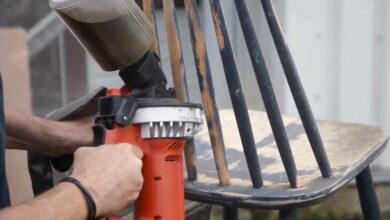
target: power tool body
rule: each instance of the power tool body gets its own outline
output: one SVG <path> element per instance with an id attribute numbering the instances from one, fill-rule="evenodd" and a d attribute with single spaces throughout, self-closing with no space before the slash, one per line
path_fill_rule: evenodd
<path id="1" fill-rule="evenodd" d="M 144 184 L 140 195 L 135 204 L 135 218 L 140 220 L 161 219 L 184 220 L 184 194 L 182 153 L 186 138 L 192 138 L 201 128 L 202 123 L 201 114 L 201 106 L 197 104 L 179 102 L 175 97 L 175 89 L 166 89 L 166 81 L 161 71 L 153 71 L 146 73 L 144 67 L 149 71 L 151 66 L 160 67 L 149 62 L 158 63 L 153 54 L 147 53 L 148 58 L 143 60 L 138 69 L 129 73 L 121 70 L 120 74 L 128 86 L 121 89 L 108 89 L 106 96 L 101 98 L 99 104 L 99 110 L 94 128 L 95 139 L 96 145 L 122 143 L 130 143 L 138 146 L 144 151 L 143 168 Z M 134 80 L 138 74 L 142 76 L 139 80 Z M 149 78 L 144 76 L 155 75 Z M 130 80 L 126 77 L 132 76 Z"/>

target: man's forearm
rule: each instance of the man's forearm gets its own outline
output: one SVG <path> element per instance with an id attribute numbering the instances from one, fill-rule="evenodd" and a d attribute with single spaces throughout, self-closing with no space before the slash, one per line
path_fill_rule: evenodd
<path id="1" fill-rule="evenodd" d="M 6 147 L 10 149 L 18 149 L 29 150 L 50 155 L 60 154 L 63 152 L 56 152 L 61 150 L 61 148 L 55 149 L 53 144 L 53 140 L 56 132 L 55 128 L 50 121 L 36 117 L 24 112 L 13 109 L 9 109 L 5 108 L 6 124 Z M 60 143 L 56 143 L 59 145 Z"/>
<path id="2" fill-rule="evenodd" d="M 7 135 L 21 140 L 25 139 L 30 140 L 33 142 L 38 142 L 40 137 L 48 136 L 50 131 L 49 125 L 44 121 L 46 120 L 31 115 L 25 112 L 14 109 L 5 108 L 5 113 L 6 131 Z"/>
<path id="3" fill-rule="evenodd" d="M 81 146 L 90 146 L 92 143 L 92 130 L 90 127 L 90 123 L 84 123 L 83 121 L 71 122 L 60 122 L 52 121 L 37 117 L 24 112 L 13 109 L 9 109 L 5 108 L 5 114 L 6 118 L 7 148 L 29 150 L 52 156 L 60 156 L 66 154 L 71 154 L 76 149 Z"/>
<path id="4" fill-rule="evenodd" d="M 47 192 L 28 202 L 9 208 L 0 211 L 0 219 L 5 220 L 34 219 L 45 220 L 55 220 L 59 219 L 68 220 L 79 220 L 86 219 L 87 215 L 87 204 L 81 191 L 76 186 L 71 183 L 61 183 Z"/>

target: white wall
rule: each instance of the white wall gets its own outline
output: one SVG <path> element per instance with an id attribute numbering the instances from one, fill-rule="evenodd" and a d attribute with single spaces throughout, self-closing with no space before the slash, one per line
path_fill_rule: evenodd
<path id="1" fill-rule="evenodd" d="M 286 1 L 285 8 L 286 13 L 285 20 L 286 34 L 308 95 L 316 116 L 320 118 L 371 124 L 383 127 L 390 131 L 390 91 L 387 86 L 390 82 L 390 55 L 390 21 L 390 2 L 386 0 L 365 1 L 361 0 L 350 1 L 344 0 L 296 0 Z M 296 114 L 292 99 L 286 90 L 286 96 L 285 113 L 290 114 Z M 387 149 L 377 165 L 390 167 L 390 160 L 386 160 L 390 155 L 390 149 Z"/>

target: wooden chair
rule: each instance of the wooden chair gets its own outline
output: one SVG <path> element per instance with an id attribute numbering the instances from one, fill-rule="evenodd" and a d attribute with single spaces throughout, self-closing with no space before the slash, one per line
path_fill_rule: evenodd
<path id="1" fill-rule="evenodd" d="M 237 208 L 264 209 L 280 210 L 280 219 L 297 219 L 296 209 L 313 205 L 325 200 L 350 181 L 356 179 L 362 210 L 366 220 L 382 219 L 373 184 L 369 166 L 382 152 L 389 136 L 381 129 L 366 125 L 326 121 L 315 121 L 297 71 L 270 0 L 261 1 L 273 39 L 299 114 L 301 118 L 281 116 L 261 48 L 244 0 L 235 0 L 236 7 L 242 30 L 264 104 L 266 112 L 248 110 L 243 92 L 235 57 L 220 0 L 209 0 L 221 58 L 233 107 L 233 110 L 218 110 L 216 103 L 212 76 L 210 70 L 205 41 L 200 23 L 196 0 L 184 0 L 188 19 L 196 67 L 207 126 L 196 138 L 188 143 L 185 150 L 187 177 L 185 181 L 186 199 L 203 203 L 219 205 L 224 207 L 224 219 L 238 219 Z M 185 80 L 186 76 L 183 61 L 182 47 L 179 34 L 174 2 L 170 0 L 162 0 L 171 62 L 173 80 L 179 99 L 184 102 L 188 101 L 188 93 Z M 68 119 L 84 113 L 79 109 L 95 105 L 98 92 L 85 97 L 52 114 L 51 118 Z M 154 25 L 155 23 L 153 0 L 143 0 L 143 9 Z M 158 54 L 159 48 L 156 40 L 152 49 Z M 96 111 L 96 105 L 89 113 Z"/>
<path id="2" fill-rule="evenodd" d="M 359 193 L 362 209 L 365 219 L 382 219 L 370 171 L 369 165 L 384 149 L 388 136 L 383 130 L 371 126 L 325 121 L 315 121 L 290 52 L 280 26 L 271 0 L 260 0 L 288 83 L 301 119 L 281 116 L 264 59 L 263 54 L 244 0 L 235 0 L 236 7 L 244 37 L 264 103 L 266 112 L 248 111 L 242 90 L 237 66 L 220 0 L 209 0 L 222 61 L 234 111 L 217 111 L 206 48 L 195 0 L 184 0 L 190 27 L 193 48 L 208 129 L 198 136 L 196 146 L 199 167 L 195 168 L 195 161 L 187 161 L 188 179 L 186 183 L 186 197 L 191 200 L 225 206 L 225 219 L 237 219 L 236 208 L 275 209 L 280 210 L 280 219 L 296 219 L 296 209 L 316 204 L 326 199 L 355 177 Z M 172 1 L 163 1 L 168 30 L 175 17 Z M 176 73 L 173 71 L 176 86 L 183 78 L 183 72 Z M 180 41 L 177 36 L 170 36 L 169 43 Z M 186 155 L 186 159 L 196 157 L 193 155 Z M 187 150 L 187 154 L 195 150 Z M 232 132 L 237 129 L 239 134 Z"/>

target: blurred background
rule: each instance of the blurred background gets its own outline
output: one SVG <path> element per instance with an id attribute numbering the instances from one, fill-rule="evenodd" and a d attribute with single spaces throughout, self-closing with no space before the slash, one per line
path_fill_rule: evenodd
<path id="1" fill-rule="evenodd" d="M 274 0 L 279 16 L 316 118 L 370 124 L 382 127 L 390 131 L 390 88 L 386 85 L 390 85 L 390 2 L 386 0 L 365 1 L 361 0 L 350 1 L 344 0 Z M 122 84 L 117 74 L 103 72 L 90 56 L 86 53 L 48 6 L 47 1 L 22 0 L 0 0 L 0 69 L 4 78 L 6 94 L 6 104 L 32 112 L 36 115 L 42 116 L 92 91 L 100 86 L 117 87 Z M 287 115 L 298 115 L 286 82 L 258 0 L 246 0 L 261 42 L 282 112 Z M 248 53 L 244 46 L 244 41 L 235 9 L 233 1 L 223 1 L 223 6 L 235 50 L 245 94 L 250 109 L 263 110 L 263 106 L 253 72 Z M 231 108 L 228 92 L 215 36 L 208 1 L 198 0 L 215 86 L 218 105 L 220 109 Z M 26 155 L 22 152 L 8 151 L 7 163 L 13 202 L 17 203 L 32 196 L 26 166 Z M 176 1 L 180 33 L 183 45 L 184 56 L 191 102 L 200 102 L 200 97 L 186 16 L 182 1 Z M 373 174 L 378 187 L 383 210 L 390 210 L 390 190 L 386 189 L 390 181 L 390 147 L 373 166 Z M 328 205 L 339 211 L 352 210 L 348 215 L 339 219 L 359 219 L 357 197 L 348 196 L 350 192 L 347 188 L 341 195 L 327 204 L 305 211 L 305 213 L 326 213 Z M 156 0 L 159 38 L 163 67 L 166 72 L 170 72 L 168 48 L 162 10 L 158 9 L 161 4 Z M 338 219 L 336 215 L 327 213 L 315 219 Z M 249 212 L 248 219 L 255 214 Z M 214 213 L 219 213 L 217 208 Z"/>

